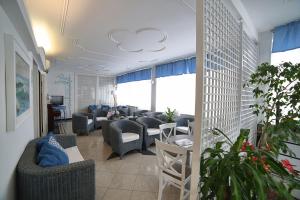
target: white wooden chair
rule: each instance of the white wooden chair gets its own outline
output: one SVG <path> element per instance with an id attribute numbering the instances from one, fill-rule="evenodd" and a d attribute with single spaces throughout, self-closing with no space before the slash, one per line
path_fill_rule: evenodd
<path id="1" fill-rule="evenodd" d="M 189 136 L 193 135 L 194 127 L 195 122 L 193 121 L 188 121 L 188 135 L 191 135 Z"/>
<path id="2" fill-rule="evenodd" d="M 176 135 L 176 123 L 165 123 L 167 124 L 163 124 L 159 125 L 160 131 L 160 141 L 169 142 L 169 138 Z"/>
<path id="3" fill-rule="evenodd" d="M 164 187 L 168 184 L 172 185 L 180 189 L 180 200 L 188 199 L 189 195 L 189 190 L 186 185 L 190 182 L 191 176 L 191 168 L 186 165 L 187 155 L 187 149 L 174 145 L 164 143 L 155 139 L 156 147 L 156 153 L 158 161 L 159 171 L 159 185 L 158 200 L 161 200 Z"/>

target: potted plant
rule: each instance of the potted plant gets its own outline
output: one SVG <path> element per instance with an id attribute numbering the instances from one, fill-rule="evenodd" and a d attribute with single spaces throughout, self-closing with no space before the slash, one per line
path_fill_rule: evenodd
<path id="1" fill-rule="evenodd" d="M 166 121 L 167 123 L 171 123 L 174 122 L 176 114 L 176 109 L 172 110 L 168 107 L 167 106 L 167 110 L 164 115 L 165 115 Z"/>
<path id="2" fill-rule="evenodd" d="M 259 147 L 270 147 L 278 156 L 279 152 L 288 153 L 294 155 L 292 151 L 290 151 L 285 142 L 286 141 L 291 140 L 296 143 L 299 143 L 300 123 L 299 124 L 300 114 L 300 63 L 294 65 L 288 61 L 277 66 L 271 65 L 267 63 L 263 63 L 257 68 L 256 72 L 252 74 L 249 82 L 244 85 L 244 87 L 253 86 L 253 94 L 257 101 L 258 102 L 250 106 L 254 109 L 254 113 L 263 118 L 261 122 L 262 124 L 262 132 L 258 144 Z"/>
<path id="3" fill-rule="evenodd" d="M 278 161 L 275 154 L 271 149 L 255 148 L 248 140 L 249 130 L 242 130 L 239 136 L 235 142 L 231 141 L 221 130 L 215 128 L 210 132 L 215 135 L 222 135 L 227 139 L 224 141 L 217 142 L 214 148 L 208 148 L 204 150 L 201 156 L 200 170 L 199 197 L 202 199 L 239 199 L 246 199 L 250 200 L 255 199 L 272 199 L 271 195 L 275 195 L 277 199 L 294 199 L 291 194 L 291 190 L 295 188 L 300 188 L 299 182 L 295 180 L 296 173 L 291 164 L 286 160 Z"/>

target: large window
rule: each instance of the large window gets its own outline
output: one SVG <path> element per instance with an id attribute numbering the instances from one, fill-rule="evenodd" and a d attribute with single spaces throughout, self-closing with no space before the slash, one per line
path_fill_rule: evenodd
<path id="1" fill-rule="evenodd" d="M 156 110 L 162 112 L 166 111 L 167 107 L 174 109 L 180 114 L 189 114 L 194 115 L 195 109 L 195 82 L 196 74 L 183 74 L 185 75 L 172 76 L 162 77 L 156 79 Z"/>
<path id="2" fill-rule="evenodd" d="M 129 105 L 138 107 L 140 109 L 145 109 L 150 110 L 151 108 L 151 80 L 143 80 L 141 81 L 136 81 L 124 83 L 121 83 L 117 85 L 117 89 L 116 93 L 117 95 L 117 101 L 118 105 Z"/>
<path id="3" fill-rule="evenodd" d="M 293 64 L 300 63 L 300 48 L 292 50 L 282 52 L 272 53 L 271 59 L 271 63 L 274 65 L 276 65 L 280 64 L 284 62 L 292 62 Z"/>

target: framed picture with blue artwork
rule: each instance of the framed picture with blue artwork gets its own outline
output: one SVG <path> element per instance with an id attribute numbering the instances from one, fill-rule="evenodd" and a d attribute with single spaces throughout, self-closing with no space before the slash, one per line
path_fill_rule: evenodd
<path id="1" fill-rule="evenodd" d="M 32 109 L 32 91 L 31 71 L 33 63 L 32 54 L 26 50 L 26 48 L 19 44 L 17 40 L 11 35 L 5 33 L 5 57 L 6 95 L 6 127 L 7 131 L 13 131 L 17 128 L 31 115 Z"/>

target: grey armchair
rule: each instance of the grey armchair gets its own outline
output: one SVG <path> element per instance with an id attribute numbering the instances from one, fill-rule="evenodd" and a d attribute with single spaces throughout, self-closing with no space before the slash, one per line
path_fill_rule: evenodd
<path id="1" fill-rule="evenodd" d="M 132 150 L 138 150 L 142 151 L 143 133 L 143 126 L 138 123 L 133 121 L 127 120 L 118 120 L 110 123 L 110 139 L 112 150 L 119 155 L 121 159 L 126 153 Z"/>
<path id="2" fill-rule="evenodd" d="M 166 123 L 158 119 L 150 117 L 138 117 L 136 121 L 141 124 L 143 125 L 143 134 L 144 144 L 147 148 L 148 147 L 155 142 L 155 139 L 160 139 L 160 130 L 159 125 Z"/>
<path id="3" fill-rule="evenodd" d="M 95 200 L 95 164 L 93 160 L 87 160 L 66 165 L 45 168 L 41 167 L 36 164 L 36 144 L 39 139 L 36 139 L 29 142 L 24 151 L 18 163 L 16 171 L 17 183 L 17 192 L 19 200 L 75 200 Z M 76 145 L 76 140 L 75 135 L 55 135 L 57 141 L 61 144 L 63 148 L 68 148 Z"/>
<path id="4" fill-rule="evenodd" d="M 73 113 L 72 116 L 72 125 L 73 133 L 80 134 L 87 134 L 94 129 L 94 115 L 91 113 Z"/>
<path id="5" fill-rule="evenodd" d="M 97 129 L 101 127 L 101 121 L 106 120 L 107 120 L 107 117 L 108 111 L 103 110 L 101 109 L 97 109 L 94 113 L 95 125 L 95 129 Z"/>
<path id="6" fill-rule="evenodd" d="M 111 138 L 110 133 L 110 125 L 112 121 L 113 123 L 113 120 L 103 120 L 101 121 L 102 133 L 104 141 L 105 142 L 110 145 L 111 144 L 110 140 L 111 142 L 110 136 Z"/>
<path id="7" fill-rule="evenodd" d="M 176 133 L 179 134 L 187 134 L 188 132 L 188 121 L 190 121 L 190 122 L 194 121 L 194 116 L 184 115 L 181 116 L 176 119 L 175 118 L 176 126 L 177 126 L 176 129 Z"/>
<path id="8" fill-rule="evenodd" d="M 140 117 L 144 116 L 145 113 L 149 112 L 149 110 L 137 110 L 132 114 L 135 116 Z"/>

